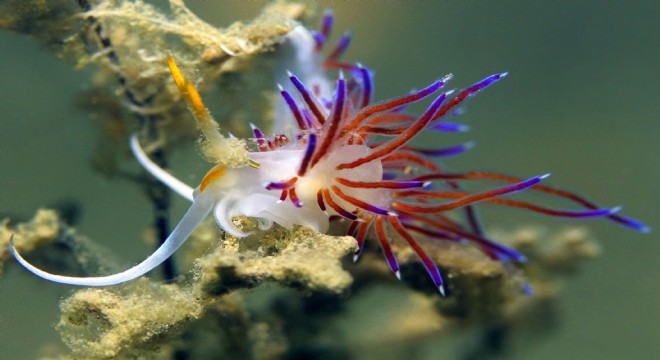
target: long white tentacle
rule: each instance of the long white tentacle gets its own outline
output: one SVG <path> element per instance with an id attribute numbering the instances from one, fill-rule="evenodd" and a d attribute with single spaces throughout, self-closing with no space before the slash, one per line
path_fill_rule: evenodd
<path id="1" fill-rule="evenodd" d="M 156 164 L 149 158 L 141 147 L 136 134 L 132 134 L 130 140 L 130 146 L 135 157 L 142 166 L 152 175 L 176 193 L 192 202 L 193 200 L 193 188 L 179 180 Z"/>
<path id="2" fill-rule="evenodd" d="M 108 286 L 123 283 L 137 278 L 147 273 L 159 265 L 172 255 L 188 238 L 201 221 L 209 214 L 217 200 L 211 191 L 206 191 L 199 195 L 164 243 L 151 255 L 142 262 L 127 270 L 116 274 L 106 276 L 94 277 L 74 277 L 51 274 L 36 267 L 25 260 L 17 251 L 14 246 L 13 237 L 10 242 L 10 249 L 16 260 L 28 270 L 40 277 L 58 283 L 80 286 Z"/>

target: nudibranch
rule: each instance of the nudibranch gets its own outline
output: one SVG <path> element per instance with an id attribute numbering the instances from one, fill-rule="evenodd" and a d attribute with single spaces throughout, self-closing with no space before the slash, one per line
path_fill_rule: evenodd
<path id="1" fill-rule="evenodd" d="M 474 95 L 505 77 L 506 73 L 492 75 L 456 93 L 442 90 L 452 76 L 446 76 L 421 89 L 396 98 L 373 103 L 373 73 L 363 65 L 340 62 L 339 58 L 348 45 L 350 37 L 342 36 L 334 50 L 319 62 L 322 68 L 341 69 L 333 86 L 323 82 L 325 74 L 299 77 L 288 72 L 288 85 L 279 87 L 282 101 L 296 130 L 267 137 L 259 128 L 252 126 L 257 149 L 248 152 L 245 167 L 231 167 L 220 162 L 208 171 L 197 188 L 193 189 L 153 163 L 140 147 L 136 136 L 131 137 L 131 147 L 136 158 L 150 173 L 193 203 L 162 246 L 142 262 L 127 270 L 113 275 L 94 277 L 72 277 L 52 274 L 35 267 L 18 254 L 12 243 L 11 250 L 17 261 L 30 271 L 45 279 L 65 284 L 84 286 L 108 286 L 130 281 L 147 273 L 172 255 L 211 212 L 219 226 L 230 235 L 240 238 L 250 235 L 232 223 L 232 217 L 243 216 L 257 219 L 261 230 L 268 229 L 275 223 L 286 228 L 305 226 L 320 232 L 328 231 L 330 219 L 347 222 L 347 234 L 354 236 L 359 246 L 353 260 L 358 259 L 370 234 L 378 241 L 387 264 L 396 277 L 400 278 L 399 266 L 391 245 L 393 240 L 406 242 L 418 256 L 437 289 L 444 294 L 443 279 L 437 265 L 424 251 L 420 240 L 460 242 L 474 245 L 490 258 L 505 261 L 524 262 L 524 255 L 489 239 L 479 225 L 473 207 L 476 203 L 485 202 L 520 208 L 547 215 L 569 218 L 606 218 L 619 224 L 643 232 L 650 230 L 639 221 L 617 214 L 619 208 L 600 208 L 590 201 L 576 194 L 539 184 L 548 174 L 524 179 L 488 172 L 450 172 L 438 165 L 436 158 L 458 155 L 469 148 L 471 144 L 429 149 L 412 146 L 409 141 L 423 131 L 447 132 L 464 130 L 464 126 L 446 121 L 457 113 L 459 106 Z M 222 154 L 229 140 L 220 134 L 218 125 L 208 112 L 193 84 L 183 76 L 171 55 L 168 64 L 177 86 L 213 152 Z M 563 198 L 580 206 L 577 210 L 556 209 L 504 197 L 525 190 L 532 190 Z M 330 34 L 332 16 L 325 15 L 320 32 L 308 33 L 315 53 L 320 52 Z M 490 180 L 504 184 L 487 191 L 472 193 L 466 191 L 465 183 L 477 180 Z M 419 116 L 408 114 L 407 105 L 431 98 L 425 111 Z M 296 40 L 308 39 L 303 35 Z"/>

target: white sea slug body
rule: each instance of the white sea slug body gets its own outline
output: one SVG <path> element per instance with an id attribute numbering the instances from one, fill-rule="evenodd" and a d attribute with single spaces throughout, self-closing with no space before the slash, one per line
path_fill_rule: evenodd
<path id="1" fill-rule="evenodd" d="M 492 75 L 453 95 L 452 91 L 437 93 L 451 77 L 447 76 L 422 89 L 394 99 L 372 103 L 373 85 L 371 72 L 363 66 L 344 63 L 338 59 L 348 45 L 349 37 L 344 35 L 325 61 L 315 57 L 310 61 L 317 67 L 301 66 L 312 84 L 307 84 L 289 72 L 286 87 L 279 86 L 283 101 L 276 112 L 276 126 L 288 127 L 289 132 L 266 137 L 260 129 L 252 127 L 259 151 L 251 152 L 244 148 L 247 167 L 229 167 L 221 162 L 227 144 L 192 83 L 183 76 L 172 57 L 168 57 L 168 63 L 177 86 L 218 161 L 194 190 L 154 164 L 142 150 L 135 135 L 131 139 L 131 147 L 136 158 L 149 172 L 182 196 L 193 203 L 161 247 L 142 262 L 127 270 L 113 275 L 94 277 L 73 277 L 51 274 L 34 266 L 21 257 L 11 242 L 11 251 L 19 263 L 39 277 L 60 283 L 83 286 L 105 286 L 119 284 L 146 274 L 172 255 L 211 212 L 219 226 L 229 234 L 239 238 L 249 235 L 233 223 L 232 217 L 245 216 L 258 219 L 260 229 L 267 229 L 275 223 L 286 228 L 296 225 L 308 227 L 320 232 L 328 231 L 330 219 L 340 219 L 347 223 L 347 234 L 355 236 L 359 249 L 353 259 L 359 258 L 368 234 L 372 234 L 378 241 L 390 270 L 400 278 L 399 266 L 390 244 L 394 234 L 408 244 L 418 256 L 439 291 L 444 294 L 443 280 L 437 266 L 418 243 L 418 236 L 437 241 L 470 242 L 491 258 L 506 261 L 524 261 L 524 255 L 488 239 L 481 228 L 472 207 L 476 202 L 486 202 L 525 209 L 548 215 L 571 218 L 605 217 L 622 225 L 641 231 L 650 230 L 639 221 L 615 214 L 620 208 L 603 209 L 575 194 L 538 184 L 548 175 L 536 176 L 526 180 L 489 172 L 451 173 L 436 164 L 435 158 L 457 155 L 470 148 L 469 144 L 432 149 L 409 146 L 409 141 L 422 131 L 445 132 L 464 131 L 466 127 L 446 121 L 464 101 L 503 78 L 506 73 Z M 501 197 L 531 188 L 566 199 L 581 206 L 583 210 L 559 210 Z M 321 32 L 312 34 L 301 28 L 292 34 L 292 43 L 305 47 L 315 46 L 314 54 L 322 49 L 330 32 L 333 17 L 325 15 Z M 485 192 L 468 193 L 464 184 L 475 180 L 496 180 L 507 184 Z M 405 111 L 406 105 L 435 96 L 421 116 L 410 115 Z M 350 75 L 347 79 L 340 73 L 334 88 L 327 82 L 319 65 L 325 68 L 341 69 Z M 460 216 L 447 216 L 451 210 L 458 210 Z"/>

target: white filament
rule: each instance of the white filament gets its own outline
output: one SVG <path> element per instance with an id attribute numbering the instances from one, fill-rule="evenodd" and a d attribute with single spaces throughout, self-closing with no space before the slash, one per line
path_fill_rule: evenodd
<path id="1" fill-rule="evenodd" d="M 47 272 L 40 269 L 31 264 L 18 253 L 14 245 L 13 238 L 10 243 L 10 250 L 16 260 L 28 270 L 34 274 L 44 279 L 63 284 L 82 286 L 108 286 L 123 283 L 137 278 L 152 270 L 171 256 L 188 238 L 195 229 L 205 218 L 209 213 L 216 201 L 211 191 L 203 193 L 197 197 L 191 206 L 172 232 L 161 246 L 153 253 L 142 262 L 127 270 L 113 275 L 94 277 L 77 277 L 58 275 Z"/>
<path id="2" fill-rule="evenodd" d="M 141 147 L 137 138 L 137 134 L 133 134 L 130 138 L 130 146 L 134 156 L 138 161 L 149 173 L 176 193 L 192 202 L 193 200 L 193 188 L 179 180 L 156 164 L 149 158 Z"/>

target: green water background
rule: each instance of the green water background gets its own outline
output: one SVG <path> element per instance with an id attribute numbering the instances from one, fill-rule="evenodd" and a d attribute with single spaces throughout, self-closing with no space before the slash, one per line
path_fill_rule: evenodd
<path id="1" fill-rule="evenodd" d="M 456 170 L 487 169 L 526 177 L 552 171 L 550 183 L 580 192 L 606 206 L 625 205 L 624 212 L 658 229 L 660 174 L 659 116 L 660 4 L 650 1 L 339 1 L 321 3 L 335 10 L 337 29 L 353 29 L 354 41 L 345 59 L 361 61 L 375 70 L 376 99 L 388 98 L 425 85 L 447 73 L 454 73 L 453 87 L 461 88 L 495 72 L 510 71 L 509 77 L 469 103 L 468 112 L 459 119 L 474 129 L 468 134 L 424 136 L 425 143 L 451 144 L 474 139 L 478 147 L 447 164 Z M 124 182 L 105 179 L 92 171 L 88 163 L 95 145 L 96 127 L 93 118 L 75 106 L 76 95 L 90 87 L 89 71 L 76 72 L 24 36 L 2 32 L 0 40 L 0 212 L 30 218 L 38 207 L 66 199 L 76 200 L 84 209 L 78 231 L 115 250 L 127 265 L 142 258 L 151 250 L 139 240 L 144 225 L 150 221 L 150 209 L 140 190 Z M 660 354 L 660 285 L 658 280 L 660 241 L 656 232 L 645 236 L 603 221 L 584 221 L 601 242 L 604 254 L 566 284 L 560 305 L 561 322 L 556 331 L 516 354 L 523 359 L 650 359 Z M 32 359 L 46 342 L 58 342 L 53 326 L 58 316 L 58 301 L 73 290 L 45 282 L 13 266 L 7 266 L 0 289 L 0 359 Z M 224 26 L 236 19 L 249 19 L 259 12 L 260 2 L 208 1 L 188 3 L 193 11 L 212 24 Z M 551 221 L 520 211 L 485 208 L 483 216 L 488 225 L 506 227 L 522 223 L 541 223 L 559 227 L 573 224 L 562 220 Z M 428 339 L 407 356 L 454 358 L 456 347 L 443 339 Z M 363 358 L 397 358 L 401 353 L 375 350 L 362 352 Z M 189 169 L 191 153 L 174 155 L 173 168 Z M 373 304 L 374 313 L 363 313 L 361 321 L 378 321 L 378 304 Z M 185 204 L 178 202 L 172 218 L 177 219 Z"/>

